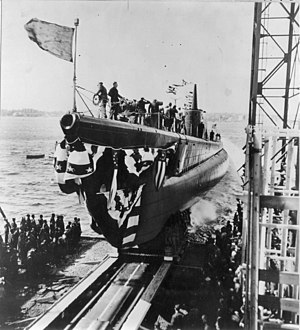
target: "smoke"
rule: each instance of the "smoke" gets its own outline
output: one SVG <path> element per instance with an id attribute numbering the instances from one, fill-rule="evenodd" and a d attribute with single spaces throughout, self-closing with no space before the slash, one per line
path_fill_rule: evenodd
<path id="1" fill-rule="evenodd" d="M 190 208 L 191 213 L 190 218 L 191 216 L 191 224 L 194 228 L 195 227 L 203 225 L 206 225 L 217 220 L 216 206 L 213 203 L 205 200 L 200 200 Z"/>

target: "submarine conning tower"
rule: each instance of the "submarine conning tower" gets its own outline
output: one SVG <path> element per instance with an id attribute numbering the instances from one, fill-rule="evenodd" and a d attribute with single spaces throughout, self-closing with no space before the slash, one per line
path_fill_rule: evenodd
<path id="1" fill-rule="evenodd" d="M 198 85 L 194 84 L 194 88 L 192 105 L 191 109 L 187 109 L 185 113 L 185 120 L 186 134 L 191 136 L 198 137 L 198 127 L 202 119 L 202 110 L 198 109 L 197 98 L 197 86 Z"/>

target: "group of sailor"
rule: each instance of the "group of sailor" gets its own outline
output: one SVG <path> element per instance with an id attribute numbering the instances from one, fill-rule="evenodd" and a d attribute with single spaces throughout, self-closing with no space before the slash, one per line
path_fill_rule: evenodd
<path id="1" fill-rule="evenodd" d="M 93 101 L 95 105 L 99 105 L 99 111 L 98 118 L 107 118 L 117 120 L 127 121 L 144 125 L 148 125 L 154 127 L 158 127 L 159 122 L 162 122 L 163 118 L 165 118 L 165 125 L 160 125 L 171 131 L 172 128 L 175 132 L 175 127 L 171 128 L 175 121 L 176 115 L 178 112 L 175 105 L 174 106 L 170 103 L 164 116 L 164 111 L 161 107 L 163 103 L 155 99 L 151 102 L 142 97 L 138 101 L 135 99 L 129 100 L 119 94 L 118 87 L 118 83 L 114 82 L 112 87 L 108 92 L 102 81 L 98 83 L 98 90 L 94 96 Z M 107 105 L 110 98 L 110 111 L 107 115 Z M 150 114 L 150 118 L 148 118 Z"/>
<path id="2" fill-rule="evenodd" d="M 155 99 L 151 102 L 142 97 L 137 101 L 136 99 L 130 100 L 127 99 L 121 95 L 118 90 L 118 83 L 114 82 L 112 87 L 108 92 L 102 81 L 98 85 L 98 90 L 94 95 L 93 100 L 94 104 L 99 106 L 99 110 L 98 117 L 124 121 L 137 124 L 145 125 L 183 134 L 186 134 L 185 121 L 185 116 L 181 109 L 170 103 L 164 108 L 162 102 Z M 199 125 L 198 131 L 199 131 L 198 137 L 208 140 L 215 141 L 220 140 L 220 134 L 213 129 L 208 133 L 203 122 L 203 120 Z M 107 107 L 110 99 L 110 109 Z"/>
<path id="3" fill-rule="evenodd" d="M 81 236 L 81 230 L 80 219 L 76 217 L 65 226 L 63 215 L 56 215 L 52 213 L 49 223 L 41 214 L 37 222 L 34 214 L 22 217 L 18 225 L 14 217 L 11 222 L 4 218 L 4 239 L 0 234 L 0 276 L 13 280 L 17 275 L 20 268 L 26 269 L 27 274 L 33 275 L 42 271 L 44 266 L 49 263 L 55 264 L 62 257 L 71 252 L 77 247 Z"/>

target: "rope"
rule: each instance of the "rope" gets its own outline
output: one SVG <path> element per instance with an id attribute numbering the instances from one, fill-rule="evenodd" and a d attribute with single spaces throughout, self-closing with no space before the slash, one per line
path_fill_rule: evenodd
<path id="1" fill-rule="evenodd" d="M 76 91 L 84 104 L 85 104 L 86 107 L 92 116 L 93 118 L 94 116 L 93 114 L 86 103 L 81 95 L 77 89 L 76 87 Z"/>
<path id="2" fill-rule="evenodd" d="M 76 87 L 91 93 L 94 94 L 95 94 L 95 93 L 80 86 L 76 86 Z"/>

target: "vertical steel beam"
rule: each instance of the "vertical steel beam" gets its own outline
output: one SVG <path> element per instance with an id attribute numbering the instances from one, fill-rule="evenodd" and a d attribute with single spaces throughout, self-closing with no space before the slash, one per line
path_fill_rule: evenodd
<path id="1" fill-rule="evenodd" d="M 287 128 L 288 127 L 288 123 L 289 101 L 289 96 L 291 77 L 291 59 L 293 43 L 293 24 L 295 13 L 295 3 L 291 3 L 291 7 L 289 15 L 289 30 L 288 45 L 288 49 L 286 54 L 285 55 L 285 60 L 287 65 L 286 72 L 285 92 L 284 99 L 284 113 L 283 128 Z"/>
<path id="2" fill-rule="evenodd" d="M 261 19 L 262 7 L 262 3 L 255 3 L 254 10 L 254 24 L 253 28 L 252 51 L 251 74 L 250 97 L 248 124 L 251 125 L 256 125 L 256 114 L 257 102 L 258 80 L 259 64 L 260 42 Z"/>
<path id="3" fill-rule="evenodd" d="M 249 321 L 250 329 L 254 330 L 258 329 L 258 286 L 259 282 L 258 280 L 259 258 L 259 230 L 260 204 L 260 189 L 261 167 L 261 144 L 260 140 L 259 133 L 254 130 L 253 133 L 253 145 L 252 149 L 253 167 L 252 169 L 253 173 L 253 186 L 252 197 L 251 220 L 251 268 L 250 275 L 251 279 L 250 286 L 250 300 Z"/>

